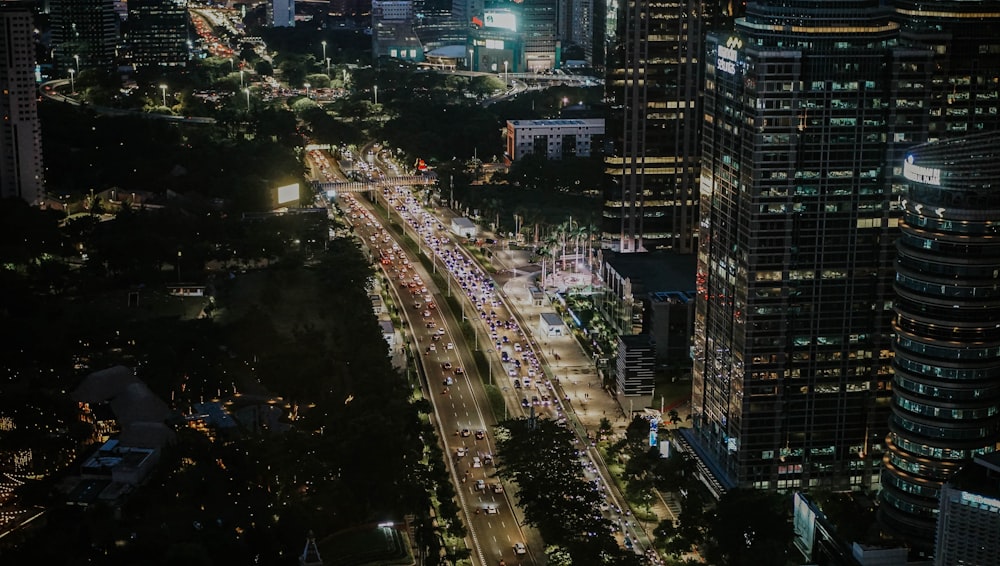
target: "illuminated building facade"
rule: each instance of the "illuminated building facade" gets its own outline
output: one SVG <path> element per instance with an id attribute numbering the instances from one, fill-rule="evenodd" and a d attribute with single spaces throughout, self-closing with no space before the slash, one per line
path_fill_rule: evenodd
<path id="1" fill-rule="evenodd" d="M 994 131 L 961 138 L 924 144 L 911 149 L 902 166 L 907 190 L 903 204 L 902 233 L 897 243 L 893 402 L 881 495 L 880 520 L 892 532 L 911 540 L 914 545 L 926 547 L 934 540 L 942 486 L 957 470 L 977 456 L 995 452 L 1000 442 L 1000 247 L 1000 152 Z"/>
<path id="2" fill-rule="evenodd" d="M 45 196 L 44 189 L 40 122 L 38 116 L 36 102 L 34 26 L 30 8 L 21 3 L 0 3 L 0 83 L 0 109 L 3 119 L 0 129 L 0 198 L 19 198 L 31 204 L 41 204 Z"/>
<path id="3" fill-rule="evenodd" d="M 119 41 L 119 27 L 120 19 L 116 13 L 113 0 L 50 0 L 50 19 L 53 54 L 58 66 L 63 69 L 72 68 L 76 70 L 92 67 L 109 68 L 115 63 L 117 46 Z"/>
<path id="4" fill-rule="evenodd" d="M 903 150 L 926 131 L 925 107 L 932 55 L 925 49 L 909 49 L 898 45 L 899 26 L 877 0 L 817 4 L 806 0 L 752 2 L 732 33 L 709 33 L 707 47 L 692 406 L 692 444 L 728 486 L 782 490 L 817 488 L 870 490 L 878 487 L 890 406 L 894 243 L 900 213 L 891 163 L 901 163 Z"/>
<path id="5" fill-rule="evenodd" d="M 188 18 L 187 0 L 130 0 L 128 4 L 129 16 L 127 23 L 126 39 L 129 46 L 133 64 L 137 67 L 170 67 L 185 66 L 189 58 L 188 37 Z"/>
<path id="6" fill-rule="evenodd" d="M 602 225 L 603 239 L 612 250 L 628 253 L 662 249 L 693 254 L 697 240 L 700 147 L 702 66 L 700 53 L 706 26 L 711 20 L 711 5 L 694 0 L 677 0 L 653 3 L 646 0 L 621 0 L 616 14 L 608 14 L 608 39 L 606 97 L 612 109 L 612 116 L 608 123 L 609 150 L 604 158 L 606 171 Z"/>
<path id="7" fill-rule="evenodd" d="M 1000 554 L 1000 459 L 996 453 L 976 457 L 943 486 L 940 501 L 934 566 L 945 566 L 983 564 L 994 564 Z"/>

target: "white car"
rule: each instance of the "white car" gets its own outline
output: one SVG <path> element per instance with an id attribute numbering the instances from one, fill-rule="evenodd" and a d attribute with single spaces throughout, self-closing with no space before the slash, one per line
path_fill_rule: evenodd
<path id="1" fill-rule="evenodd" d="M 450 342 L 448 342 L 446 348 L 448 350 L 453 350 L 454 348 L 454 344 Z"/>
<path id="2" fill-rule="evenodd" d="M 522 542 L 518 542 L 513 545 L 513 549 L 516 555 L 525 555 L 527 551 L 525 546 Z"/>
<path id="3" fill-rule="evenodd" d="M 481 479 L 480 480 L 476 480 L 475 486 L 475 490 L 480 491 L 485 490 L 485 481 Z"/>
<path id="4" fill-rule="evenodd" d="M 472 460 L 472 467 L 474 468 L 478 468 L 482 467 L 481 459 L 477 456 L 474 456 Z"/>
<path id="5" fill-rule="evenodd" d="M 498 514 L 498 507 L 494 505 L 487 505 L 485 511 L 486 509 L 486 514 Z"/>
<path id="6" fill-rule="evenodd" d="M 456 449 L 456 456 L 458 457 L 462 457 L 466 455 L 468 451 L 468 449 L 464 447 L 460 447 Z"/>

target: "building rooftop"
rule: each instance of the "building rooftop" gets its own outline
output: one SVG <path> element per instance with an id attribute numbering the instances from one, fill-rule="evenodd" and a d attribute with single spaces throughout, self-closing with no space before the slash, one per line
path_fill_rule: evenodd
<path id="1" fill-rule="evenodd" d="M 1000 454 L 992 453 L 975 457 L 974 461 L 963 466 L 948 482 L 953 487 L 960 490 L 1000 499 Z"/>
<path id="2" fill-rule="evenodd" d="M 604 260 L 620 275 L 631 280 L 635 296 L 650 293 L 670 291 L 694 292 L 697 261 L 696 255 L 684 255 L 662 252 L 624 253 L 604 252 Z"/>
<path id="3" fill-rule="evenodd" d="M 595 118 L 589 119 L 574 119 L 548 119 L 526 120 L 509 120 L 509 122 L 516 126 L 554 127 L 565 126 L 593 126 L 598 125 L 603 126 L 605 122 L 604 119 L 599 119 Z"/>

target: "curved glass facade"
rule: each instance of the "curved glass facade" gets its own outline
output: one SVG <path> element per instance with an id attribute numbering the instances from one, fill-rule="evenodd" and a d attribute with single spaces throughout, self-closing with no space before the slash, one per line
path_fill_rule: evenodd
<path id="1" fill-rule="evenodd" d="M 902 169 L 909 184 L 903 204 L 902 235 L 897 241 L 896 312 L 894 323 L 894 391 L 882 486 L 880 512 L 885 526 L 911 540 L 933 541 L 935 533 L 939 493 L 944 482 L 974 455 L 996 451 L 1000 439 L 1000 309 L 1000 237 L 995 229 L 1000 215 L 1000 150 L 994 149 L 993 135 L 979 135 L 943 142 L 929 143 L 912 149 Z"/>

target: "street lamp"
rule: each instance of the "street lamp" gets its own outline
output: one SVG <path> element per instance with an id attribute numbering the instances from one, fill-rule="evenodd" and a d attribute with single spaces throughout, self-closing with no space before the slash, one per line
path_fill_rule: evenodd
<path id="1" fill-rule="evenodd" d="M 231 57 L 230 56 L 229 61 L 231 65 L 231 72 L 235 70 L 235 67 L 234 58 Z"/>
<path id="2" fill-rule="evenodd" d="M 509 85 L 508 74 L 508 61 L 504 61 L 504 73 L 505 85 Z"/>
<path id="3" fill-rule="evenodd" d="M 241 68 L 240 72 L 241 88 L 245 87 L 244 86 L 244 70 Z"/>
<path id="4" fill-rule="evenodd" d="M 331 59 L 328 57 L 325 58 L 326 62 L 326 73 L 328 77 L 329 79 L 330 77 L 330 69 Z"/>
<path id="5" fill-rule="evenodd" d="M 374 104 L 377 105 L 378 103 L 378 89 L 377 85 L 373 85 L 374 95 Z"/>
<path id="6" fill-rule="evenodd" d="M 167 106 L 166 97 L 166 93 L 167 85 L 163 84 L 160 84 L 159 87 L 160 88 L 162 92 L 162 96 L 163 106 L 165 107 Z"/>
<path id="7" fill-rule="evenodd" d="M 321 42 L 323 54 L 323 58 L 326 59 L 326 53 L 327 41 L 323 40 Z"/>
<path id="8" fill-rule="evenodd" d="M 76 64 L 76 69 L 80 68 L 80 59 L 78 54 L 76 54 L 73 56 Z"/>
<path id="9" fill-rule="evenodd" d="M 247 110 L 249 111 L 250 109 L 250 90 L 249 88 L 245 88 L 244 90 L 246 97 Z"/>
<path id="10" fill-rule="evenodd" d="M 468 70 L 472 71 L 473 70 L 473 49 L 470 48 L 469 51 Z"/>
<path id="11" fill-rule="evenodd" d="M 75 93 L 75 74 L 76 70 L 72 68 L 68 70 L 71 80 L 71 93 Z"/>
<path id="12" fill-rule="evenodd" d="M 306 97 L 309 98 L 309 91 L 311 86 L 310 83 L 304 83 L 304 86 L 306 90 Z"/>

